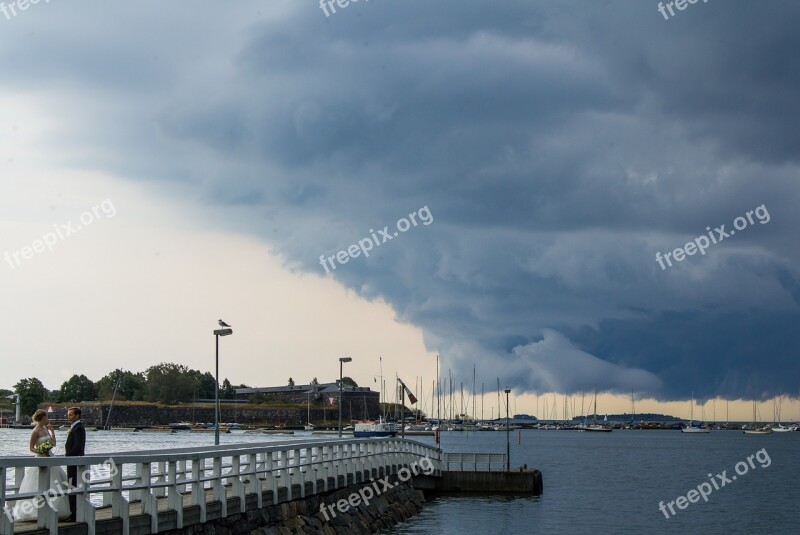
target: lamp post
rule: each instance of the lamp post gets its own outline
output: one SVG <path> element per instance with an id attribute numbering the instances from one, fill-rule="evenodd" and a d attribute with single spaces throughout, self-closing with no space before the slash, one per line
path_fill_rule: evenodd
<path id="1" fill-rule="evenodd" d="M 212 331 L 214 333 L 216 342 L 216 367 L 215 382 L 216 380 L 215 389 L 215 445 L 219 445 L 220 441 L 220 435 L 219 430 L 220 422 L 219 387 L 219 337 L 233 334 L 231 328 L 223 328 Z"/>
<path id="2" fill-rule="evenodd" d="M 507 438 L 507 453 L 506 472 L 510 472 L 510 442 L 509 409 L 509 397 L 510 389 L 505 389 L 506 398 L 507 420 L 506 424 Z"/>
<path id="3" fill-rule="evenodd" d="M 339 357 L 340 367 L 339 394 L 339 414 L 338 433 L 338 437 L 342 439 L 342 408 L 343 372 L 343 363 L 350 362 L 353 360 L 349 357 Z"/>
<path id="4" fill-rule="evenodd" d="M 13 399 L 12 403 L 16 404 L 15 425 L 21 423 L 21 411 L 20 394 L 16 393 L 6 396 L 9 399 Z"/>

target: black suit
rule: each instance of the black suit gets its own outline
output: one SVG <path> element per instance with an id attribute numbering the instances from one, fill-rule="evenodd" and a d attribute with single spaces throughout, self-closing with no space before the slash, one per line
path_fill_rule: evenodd
<path id="1" fill-rule="evenodd" d="M 85 456 L 86 431 L 80 419 L 72 428 L 68 435 L 65 446 L 65 456 Z M 68 480 L 73 488 L 77 486 L 77 466 L 68 466 L 67 469 Z M 70 494 L 69 499 L 70 510 L 73 517 L 76 513 L 76 496 Z"/>

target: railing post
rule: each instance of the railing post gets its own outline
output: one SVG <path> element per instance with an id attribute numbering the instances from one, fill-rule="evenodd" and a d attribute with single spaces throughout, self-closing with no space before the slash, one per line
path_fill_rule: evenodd
<path id="1" fill-rule="evenodd" d="M 269 479 L 268 485 L 272 492 L 273 504 L 278 505 L 278 483 L 280 479 L 280 471 L 278 468 L 278 476 L 274 474 L 275 469 L 273 468 L 274 462 L 272 451 L 266 452 L 265 465 L 266 475 Z"/>
<path id="2" fill-rule="evenodd" d="M 176 512 L 176 527 L 179 529 L 183 528 L 183 496 L 177 484 L 177 472 L 178 470 L 177 461 L 169 461 L 167 464 L 167 483 L 171 486 L 167 487 L 168 497 L 168 508 Z"/>
<path id="3" fill-rule="evenodd" d="M 204 482 L 202 480 L 204 473 L 205 458 L 198 458 L 192 458 L 191 471 L 191 501 L 192 505 L 200 506 L 200 523 L 206 523 L 206 502 Z"/>
<path id="4" fill-rule="evenodd" d="M 117 489 L 112 491 L 110 497 L 112 512 L 112 517 L 117 517 L 121 519 L 122 523 L 122 533 L 125 534 L 129 533 L 129 516 L 130 508 L 129 503 L 124 497 L 122 489 L 123 482 L 122 477 L 122 473 L 123 465 L 116 462 L 114 466 L 116 471 L 112 477 L 112 488 Z"/>
<path id="5" fill-rule="evenodd" d="M 281 469 L 282 480 L 287 490 L 287 501 L 293 501 L 292 484 L 292 477 L 289 471 L 289 451 L 284 449 L 279 451 L 279 461 Z"/>
<path id="6" fill-rule="evenodd" d="M 47 491 L 51 486 L 51 466 L 38 467 L 38 488 L 39 496 L 34 499 L 34 506 L 38 503 L 37 522 L 37 527 L 47 529 L 51 535 L 57 535 L 58 529 L 58 520 L 56 511 L 52 508 L 47 500 L 43 497 Z"/>
<path id="7" fill-rule="evenodd" d="M 232 460 L 231 477 L 229 477 L 231 484 L 232 495 L 238 497 L 240 502 L 240 512 L 245 512 L 246 508 L 245 495 L 245 486 L 242 480 L 241 463 L 240 455 L 233 455 Z"/>
<path id="8" fill-rule="evenodd" d="M 257 508 L 262 509 L 262 501 L 261 482 L 258 477 L 257 470 L 258 463 L 257 459 L 258 455 L 257 453 L 250 453 L 248 456 L 247 483 L 247 490 L 250 494 L 255 493 L 257 497 Z"/>
<path id="9" fill-rule="evenodd" d="M 0 467 L 0 535 L 13 535 L 14 528 L 11 514 L 12 508 L 9 507 L 5 499 L 6 495 L 7 487 L 6 479 L 7 471 L 6 467 Z"/>
<path id="10" fill-rule="evenodd" d="M 145 487 L 141 492 L 142 513 L 150 516 L 151 524 L 151 533 L 158 533 L 158 515 L 157 500 L 152 492 L 151 485 L 151 463 L 147 462 L 142 462 L 140 468 L 140 479 Z"/>
<path id="11" fill-rule="evenodd" d="M 166 466 L 166 462 L 162 461 L 155 463 L 155 484 L 162 484 L 167 481 L 166 477 L 167 473 Z M 157 498 L 166 496 L 167 492 L 166 487 L 157 487 L 152 490 L 154 494 Z"/>
<path id="12" fill-rule="evenodd" d="M 218 456 L 213 457 L 212 488 L 213 499 L 220 502 L 221 506 L 221 518 L 227 518 L 227 501 L 226 490 L 222 483 L 222 458 Z"/>
<path id="13" fill-rule="evenodd" d="M 95 535 L 95 526 L 96 516 L 95 509 L 90 499 L 91 471 L 87 469 L 87 465 L 81 465 L 77 467 L 78 477 L 78 484 L 82 492 L 76 504 L 76 518 L 78 522 L 82 522 L 87 524 L 87 530 L 89 535 Z M 57 535 L 57 528 L 53 535 Z"/>

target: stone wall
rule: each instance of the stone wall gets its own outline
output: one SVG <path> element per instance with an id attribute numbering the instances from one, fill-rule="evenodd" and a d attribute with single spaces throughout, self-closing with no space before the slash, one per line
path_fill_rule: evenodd
<path id="1" fill-rule="evenodd" d="M 214 406 L 181 405 L 169 406 L 153 404 L 129 405 L 115 404 L 111 412 L 110 425 L 116 427 L 130 427 L 162 425 L 178 422 L 214 423 Z M 220 421 L 226 423 L 236 422 L 245 425 L 254 425 L 259 426 L 270 425 L 303 426 L 307 421 L 307 407 L 277 409 L 267 406 L 243 406 L 221 405 Z M 86 426 L 104 426 L 108 415 L 109 405 L 105 403 L 81 403 L 82 420 Z M 338 408 L 324 409 L 311 407 L 311 422 L 321 425 L 326 421 L 328 426 L 335 427 L 338 423 Z M 343 406 L 343 420 L 347 425 L 350 421 L 349 407 Z M 354 406 L 354 419 L 361 419 L 363 414 L 356 411 Z M 377 406 L 374 413 L 369 413 L 369 417 L 377 419 Z M 58 408 L 55 404 L 45 404 L 44 408 L 51 406 Z"/>
<path id="2" fill-rule="evenodd" d="M 302 534 L 351 535 L 374 533 L 409 519 L 415 515 L 423 508 L 425 500 L 422 491 L 415 490 L 409 482 L 398 482 L 397 478 L 389 478 L 398 484 L 370 501 L 369 505 L 361 504 L 342 513 L 334 507 L 335 517 L 328 512 L 327 516 L 321 512 L 321 505 L 332 505 L 357 493 L 364 485 L 353 485 L 325 495 L 317 495 L 263 508 L 230 515 L 226 518 L 167 532 L 170 535 L 298 535 Z"/>

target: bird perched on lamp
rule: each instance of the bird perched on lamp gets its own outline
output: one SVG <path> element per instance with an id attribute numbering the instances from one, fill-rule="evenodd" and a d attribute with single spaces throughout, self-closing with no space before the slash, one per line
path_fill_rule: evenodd
<path id="1" fill-rule="evenodd" d="M 218 322 L 221 327 L 226 328 L 230 328 L 230 325 L 223 321 L 224 320 L 219 319 Z"/>

